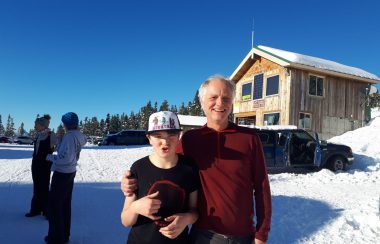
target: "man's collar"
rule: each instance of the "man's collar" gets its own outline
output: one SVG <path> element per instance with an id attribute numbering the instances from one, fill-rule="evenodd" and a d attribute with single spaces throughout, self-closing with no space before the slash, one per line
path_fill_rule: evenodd
<path id="1" fill-rule="evenodd" d="M 202 134 L 220 133 L 232 133 L 237 131 L 237 125 L 232 122 L 229 122 L 227 127 L 225 129 L 218 131 L 214 129 L 207 126 L 207 124 L 205 124 L 202 128 Z"/>

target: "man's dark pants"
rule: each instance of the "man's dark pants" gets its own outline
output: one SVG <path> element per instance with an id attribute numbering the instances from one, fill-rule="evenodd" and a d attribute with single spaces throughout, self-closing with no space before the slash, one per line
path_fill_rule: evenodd
<path id="1" fill-rule="evenodd" d="M 252 236 L 229 236 L 223 235 L 207 230 L 203 230 L 195 228 L 192 228 L 190 232 L 190 243 L 193 244 L 251 244 L 252 242 Z"/>

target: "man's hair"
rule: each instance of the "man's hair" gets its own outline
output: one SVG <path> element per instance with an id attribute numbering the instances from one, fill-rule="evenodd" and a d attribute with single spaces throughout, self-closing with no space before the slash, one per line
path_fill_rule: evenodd
<path id="1" fill-rule="evenodd" d="M 206 80 L 202 83 L 198 91 L 198 96 L 203 109 L 203 102 L 207 87 L 212 80 L 219 80 L 225 84 L 230 90 L 232 95 L 232 99 L 234 99 L 235 95 L 235 90 L 236 86 L 234 82 L 223 76 L 219 75 L 212 75 Z"/>

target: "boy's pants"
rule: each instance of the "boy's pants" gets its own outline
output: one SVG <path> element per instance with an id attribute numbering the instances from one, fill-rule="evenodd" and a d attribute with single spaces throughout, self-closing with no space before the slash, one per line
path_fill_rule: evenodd
<path id="1" fill-rule="evenodd" d="M 70 236 L 71 220 L 71 205 L 72 195 L 74 180 L 76 172 L 70 173 L 66 173 L 54 172 L 52 179 L 51 188 L 49 198 L 49 207 L 48 214 L 49 222 L 48 243 L 52 243 L 57 244 L 64 243 L 68 241 Z"/>

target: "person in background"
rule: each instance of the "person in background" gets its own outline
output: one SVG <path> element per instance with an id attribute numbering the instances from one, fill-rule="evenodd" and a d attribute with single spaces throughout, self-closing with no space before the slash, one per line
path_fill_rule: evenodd
<path id="1" fill-rule="evenodd" d="M 48 127 L 51 119 L 50 115 L 46 114 L 42 117 L 40 117 L 35 120 L 35 129 L 37 132 L 36 137 L 34 143 L 34 149 L 32 159 L 32 163 L 31 168 L 33 184 L 33 196 L 31 202 L 31 207 L 29 212 L 24 215 L 27 217 L 32 217 L 40 215 L 47 217 L 48 203 L 48 198 L 50 182 L 51 168 L 51 162 L 46 161 L 46 156 L 52 153 L 56 144 L 56 137 L 54 133 Z"/>
<path id="2" fill-rule="evenodd" d="M 137 161 L 130 167 L 134 178 L 138 179 L 138 189 L 130 196 L 126 196 L 124 206 L 121 215 L 121 219 L 124 226 L 128 227 L 132 226 L 127 243 L 150 244 L 185 244 L 189 242 L 188 229 L 187 225 L 194 223 L 198 217 L 196 209 L 199 181 L 198 171 L 193 161 L 183 155 L 179 155 L 175 152 L 178 145 L 181 130 L 178 118 L 175 114 L 169 111 L 161 111 L 151 115 L 149 119 L 149 127 L 147 133 L 147 137 L 154 150 L 151 155 L 144 157 Z"/>
<path id="3" fill-rule="evenodd" d="M 200 244 L 210 243 L 215 244 L 225 244 L 230 243 L 249 244 L 254 243 L 259 244 L 266 243 L 270 229 L 272 209 L 270 188 L 261 141 L 254 130 L 238 126 L 228 120 L 232 107 L 235 91 L 235 82 L 221 76 L 211 76 L 200 86 L 199 97 L 203 110 L 207 118 L 207 124 L 201 128 L 187 131 L 183 136 L 178 151 L 194 159 L 198 167 L 202 186 L 200 191 L 198 205 L 199 218 L 191 230 L 191 243 Z M 128 179 L 131 173 L 127 171 L 122 179 L 121 187 L 124 194 L 129 195 L 137 187 L 135 179 Z M 255 225 L 253 216 L 257 216 Z"/>
<path id="4" fill-rule="evenodd" d="M 79 120 L 77 114 L 70 112 L 63 115 L 61 120 L 65 128 L 66 132 L 60 144 L 56 155 L 48 154 L 46 158 L 47 160 L 53 162 L 51 170 L 54 171 L 50 190 L 48 214 L 49 226 L 48 234 L 45 238 L 46 243 L 57 244 L 67 243 L 70 237 L 71 221 L 71 208 L 72 194 L 76 169 L 82 146 L 84 146 L 86 142 L 86 138 L 78 129 Z"/>

